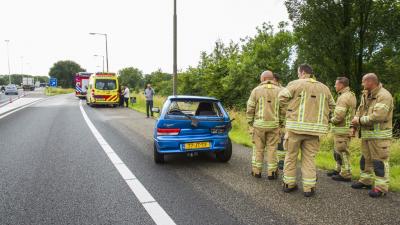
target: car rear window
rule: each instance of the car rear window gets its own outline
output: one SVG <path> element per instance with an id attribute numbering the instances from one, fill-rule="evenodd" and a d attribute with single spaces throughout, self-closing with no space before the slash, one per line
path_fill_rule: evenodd
<path id="1" fill-rule="evenodd" d="M 115 90 L 116 88 L 116 80 L 108 79 L 110 80 L 106 79 L 96 79 L 95 86 L 96 89 L 101 90 Z"/>
<path id="2" fill-rule="evenodd" d="M 217 117 L 221 117 L 223 116 L 220 108 L 217 102 L 212 101 L 184 100 L 173 100 L 169 106 L 168 113 L 166 114 L 171 115 L 182 115 L 182 112 L 183 113 L 190 116 L 200 116 Z"/>

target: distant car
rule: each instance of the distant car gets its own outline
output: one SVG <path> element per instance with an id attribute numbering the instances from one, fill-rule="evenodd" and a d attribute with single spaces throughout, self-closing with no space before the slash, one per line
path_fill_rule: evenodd
<path id="1" fill-rule="evenodd" d="M 13 94 L 18 95 L 18 90 L 16 85 L 14 84 L 10 84 L 6 86 L 5 89 L 5 95 Z"/>
<path id="2" fill-rule="evenodd" d="M 202 152 L 212 152 L 216 154 L 216 158 L 222 162 L 226 162 L 230 160 L 232 153 L 232 144 L 228 134 L 231 129 L 231 121 L 228 114 L 223 107 L 220 101 L 214 98 L 194 96 L 170 96 L 165 102 L 161 112 L 159 108 L 152 108 L 153 112 L 160 113 L 160 117 L 157 122 L 154 131 L 154 159 L 156 163 L 164 163 L 164 155 L 169 154 L 192 154 Z"/>

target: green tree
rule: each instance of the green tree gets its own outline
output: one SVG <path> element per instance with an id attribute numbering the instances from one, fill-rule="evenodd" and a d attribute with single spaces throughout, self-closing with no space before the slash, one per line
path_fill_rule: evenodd
<path id="1" fill-rule="evenodd" d="M 119 70 L 119 74 L 120 84 L 128 87 L 137 90 L 143 85 L 143 73 L 139 69 L 132 67 L 127 67 L 129 68 L 126 68 Z"/>
<path id="2" fill-rule="evenodd" d="M 146 75 L 145 76 L 143 84 L 143 89 L 141 90 L 144 90 L 147 84 L 151 84 L 154 89 L 155 89 L 156 93 L 160 95 L 167 96 L 172 94 L 172 75 L 167 73 L 162 72 L 160 68 L 159 70 L 156 71 Z"/>
<path id="3" fill-rule="evenodd" d="M 337 75 L 345 75 L 349 77 L 353 88 L 359 93 L 361 89 L 360 81 L 365 72 L 370 72 L 367 70 L 375 67 L 369 64 L 379 55 L 383 54 L 388 51 L 388 47 L 395 51 L 395 45 L 389 43 L 395 43 L 399 36 L 399 30 L 394 28 L 399 26 L 399 9 L 400 5 L 398 0 L 340 0 L 338 4 L 331 0 L 286 0 L 285 3 L 288 10 L 290 19 L 292 20 L 296 38 L 298 63 L 306 62 L 312 65 L 320 79 L 331 85 Z M 380 74 L 382 78 L 389 77 L 385 74 Z"/>
<path id="4" fill-rule="evenodd" d="M 58 85 L 64 88 L 69 88 L 74 86 L 74 75 L 79 72 L 85 72 L 86 70 L 82 68 L 81 67 L 80 65 L 73 61 L 67 60 L 63 61 L 59 61 L 57 62 L 50 68 L 49 75 L 51 77 L 57 78 L 58 82 Z"/>

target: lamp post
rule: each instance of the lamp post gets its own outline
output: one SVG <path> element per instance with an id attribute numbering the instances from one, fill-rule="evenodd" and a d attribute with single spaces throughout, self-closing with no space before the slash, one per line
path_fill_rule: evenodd
<path id="1" fill-rule="evenodd" d="M 102 57 L 102 70 L 104 74 L 104 56 L 102 55 L 98 55 L 96 54 L 92 56 L 97 57 Z"/>
<path id="2" fill-rule="evenodd" d="M 107 73 L 108 71 L 109 73 L 109 67 L 108 52 L 107 34 L 105 33 L 88 33 L 91 35 L 101 35 L 105 37 L 105 41 L 106 55 Z"/>
<path id="3" fill-rule="evenodd" d="M 5 41 L 7 44 L 7 52 L 8 66 L 9 81 L 9 84 L 11 84 L 11 76 L 10 67 L 10 63 L 9 48 L 9 44 L 10 40 L 5 40 Z"/>
<path id="4" fill-rule="evenodd" d="M 177 2 L 178 1 L 174 0 L 174 6 L 173 25 L 173 95 L 177 95 Z"/>

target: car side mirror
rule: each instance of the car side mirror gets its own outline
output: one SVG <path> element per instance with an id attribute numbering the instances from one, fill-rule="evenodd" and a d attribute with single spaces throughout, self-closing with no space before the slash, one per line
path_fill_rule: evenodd
<path id="1" fill-rule="evenodd" d="M 152 110 L 152 112 L 156 113 L 160 113 L 160 109 L 157 107 L 153 107 Z"/>

